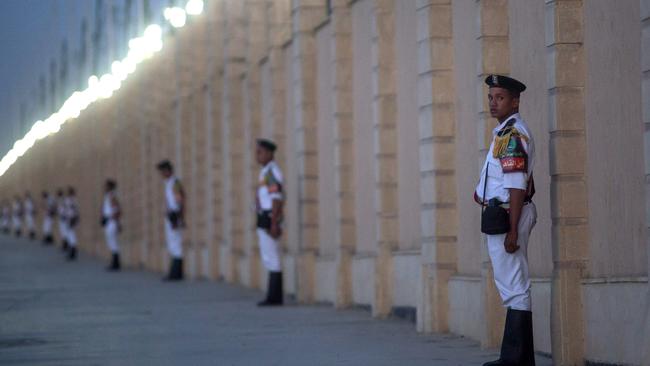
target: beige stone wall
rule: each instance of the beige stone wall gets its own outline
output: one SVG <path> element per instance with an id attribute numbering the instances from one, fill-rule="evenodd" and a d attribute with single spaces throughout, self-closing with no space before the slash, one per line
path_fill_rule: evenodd
<path id="1" fill-rule="evenodd" d="M 578 365 L 586 360 L 610 363 L 642 364 L 650 337 L 648 224 L 650 155 L 649 1 L 643 0 L 453 0 L 336 0 L 329 2 L 318 0 L 217 0 L 206 2 L 206 13 L 166 39 L 165 49 L 141 67 L 114 97 L 89 107 L 79 118 L 64 125 L 60 132 L 38 143 L 0 179 L 2 199 L 28 189 L 40 200 L 40 192 L 70 185 L 77 187 L 82 219 L 79 234 L 83 255 L 109 257 L 98 222 L 104 178 L 116 177 L 124 210 L 123 251 L 127 267 L 164 272 L 169 262 L 164 245 L 162 181 L 153 166 L 164 157 L 173 160 L 188 192 L 188 222 L 185 246 L 188 277 L 227 281 L 255 288 L 263 287 L 266 274 L 260 262 L 251 207 L 259 168 L 254 160 L 254 140 L 262 136 L 278 141 L 277 159 L 285 176 L 285 223 L 282 243 L 285 292 L 303 303 L 324 302 L 340 307 L 369 306 L 378 318 L 406 309 L 415 312 L 419 331 L 453 332 L 480 341 L 484 348 L 499 346 L 504 312 L 493 284 L 491 267 L 479 229 L 479 209 L 471 199 L 495 121 L 488 117 L 483 79 L 489 73 L 509 74 L 527 83 L 521 110 L 536 139 L 535 173 L 538 220 L 529 244 L 536 350 L 553 355 L 556 365 Z"/>
<path id="2" fill-rule="evenodd" d="M 641 40 L 641 46 L 642 90 L 641 94 L 642 108 L 642 118 L 645 127 L 644 130 L 645 183 L 646 205 L 646 235 L 650 235 L 650 141 L 650 103 L 644 102 L 650 99 L 650 0 L 641 0 L 641 9 L 640 13 L 642 33 Z M 646 311 L 645 327 L 643 331 L 645 335 L 645 344 L 650 344 L 650 282 L 647 288 L 647 293 L 645 305 Z M 644 365 L 650 365 L 650 349 L 647 349 L 642 358 L 646 360 Z M 650 251 L 648 254 L 648 268 L 650 272 Z"/>

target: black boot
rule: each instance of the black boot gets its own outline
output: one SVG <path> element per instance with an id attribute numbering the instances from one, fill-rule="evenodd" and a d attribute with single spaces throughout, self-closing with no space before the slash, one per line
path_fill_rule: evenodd
<path id="1" fill-rule="evenodd" d="M 49 234 L 44 237 L 43 241 L 45 245 L 51 245 L 53 242 L 53 238 L 51 234 Z"/>
<path id="2" fill-rule="evenodd" d="M 29 239 L 32 240 L 34 240 L 36 237 L 36 233 L 34 231 L 30 231 L 29 235 Z"/>
<path id="3" fill-rule="evenodd" d="M 68 253 L 68 260 L 71 261 L 75 260 L 77 256 L 77 251 L 76 247 L 70 247 Z"/>
<path id="4" fill-rule="evenodd" d="M 113 253 L 111 263 L 107 268 L 108 271 L 118 271 L 121 269 L 120 258 L 118 253 Z"/>
<path id="5" fill-rule="evenodd" d="M 15 232 L 15 236 L 17 237 L 21 237 L 21 230 L 16 230 Z"/>
<path id="6" fill-rule="evenodd" d="M 183 264 L 182 259 L 177 258 L 173 258 L 171 263 L 169 273 L 165 278 L 162 279 L 165 281 L 179 281 L 183 279 Z"/>
<path id="7" fill-rule="evenodd" d="M 258 303 L 258 306 L 279 306 L 283 304 L 283 283 L 282 272 L 269 272 L 268 286 L 266 299 Z"/>
<path id="8" fill-rule="evenodd" d="M 66 239 L 62 239 L 62 251 L 64 251 L 64 252 L 68 250 L 69 246 L 68 241 Z"/>
<path id="9" fill-rule="evenodd" d="M 532 312 L 528 311 L 516 310 L 508 308 L 501 350 L 501 354 L 499 360 L 486 363 L 482 366 L 535 366 L 532 319 Z"/>

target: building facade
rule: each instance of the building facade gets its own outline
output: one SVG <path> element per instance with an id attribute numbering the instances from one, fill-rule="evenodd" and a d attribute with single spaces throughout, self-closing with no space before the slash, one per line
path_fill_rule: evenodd
<path id="1" fill-rule="evenodd" d="M 302 303 L 328 302 L 337 307 L 367 306 L 377 318 L 398 314 L 414 315 L 419 332 L 453 332 L 479 341 L 484 348 L 499 346 L 505 313 L 492 278 L 492 269 L 479 228 L 480 209 L 471 198 L 496 122 L 489 117 L 484 76 L 494 73 L 510 75 L 528 84 L 520 109 L 536 140 L 535 197 L 539 217 L 529 245 L 536 351 L 551 355 L 557 365 L 580 365 L 585 361 L 615 364 L 650 364 L 649 224 L 650 193 L 650 0 L 209 0 L 204 14 L 165 39 L 165 48 L 138 70 L 115 96 L 92 105 L 81 116 L 33 147 L 0 180 L 0 190 L 7 198 L 28 189 L 34 192 L 70 185 L 77 187 L 81 212 L 80 251 L 98 256 L 108 256 L 99 222 L 103 180 L 114 176 L 123 206 L 123 260 L 127 266 L 162 272 L 168 264 L 163 232 L 163 186 L 154 166 L 162 158 L 172 159 L 188 193 L 185 256 L 190 277 L 220 280 L 260 289 L 265 281 L 254 234 L 255 138 L 273 138 L 280 147 L 276 157 L 285 174 L 286 193 L 283 262 L 287 293 Z"/>

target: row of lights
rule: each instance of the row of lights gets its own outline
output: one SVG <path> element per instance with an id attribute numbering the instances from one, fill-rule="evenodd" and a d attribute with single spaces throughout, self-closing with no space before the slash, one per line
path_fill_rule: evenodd
<path id="1" fill-rule="evenodd" d="M 146 28 L 143 35 L 129 41 L 129 52 L 123 60 L 112 62 L 111 72 L 99 77 L 93 75 L 88 80 L 88 88 L 82 91 L 75 91 L 63 104 L 61 108 L 46 119 L 37 121 L 23 138 L 15 142 L 13 146 L 0 161 L 0 177 L 39 140 L 58 132 L 63 124 L 78 117 L 91 104 L 99 100 L 110 98 L 121 86 L 124 81 L 134 72 L 140 63 L 150 58 L 163 48 L 163 35 L 162 28 L 155 23 Z M 200 15 L 203 11 L 204 4 L 203 0 L 189 0 L 184 8 L 178 7 L 165 8 L 163 15 L 173 28 L 182 28 L 186 23 L 187 17 Z"/>

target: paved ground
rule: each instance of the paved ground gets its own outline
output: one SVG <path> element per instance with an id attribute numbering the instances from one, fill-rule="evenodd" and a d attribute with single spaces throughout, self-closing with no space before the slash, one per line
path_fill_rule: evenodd
<path id="1" fill-rule="evenodd" d="M 115 274 L 103 271 L 104 264 L 82 255 L 79 262 L 66 264 L 59 249 L 0 236 L 0 365 L 323 365 L 397 365 L 404 366 L 427 365 L 479 365 L 495 357 L 496 353 L 480 350 L 476 343 L 460 338 L 442 335 L 420 335 L 415 332 L 413 324 L 402 320 L 375 320 L 364 310 L 337 311 L 328 306 L 291 306 L 269 309 L 259 309 L 253 305 L 262 294 L 246 289 L 207 281 L 163 284 L 157 275 L 143 272 L 128 271 Z M 551 365 L 549 359 L 539 359 L 538 365 Z"/>

